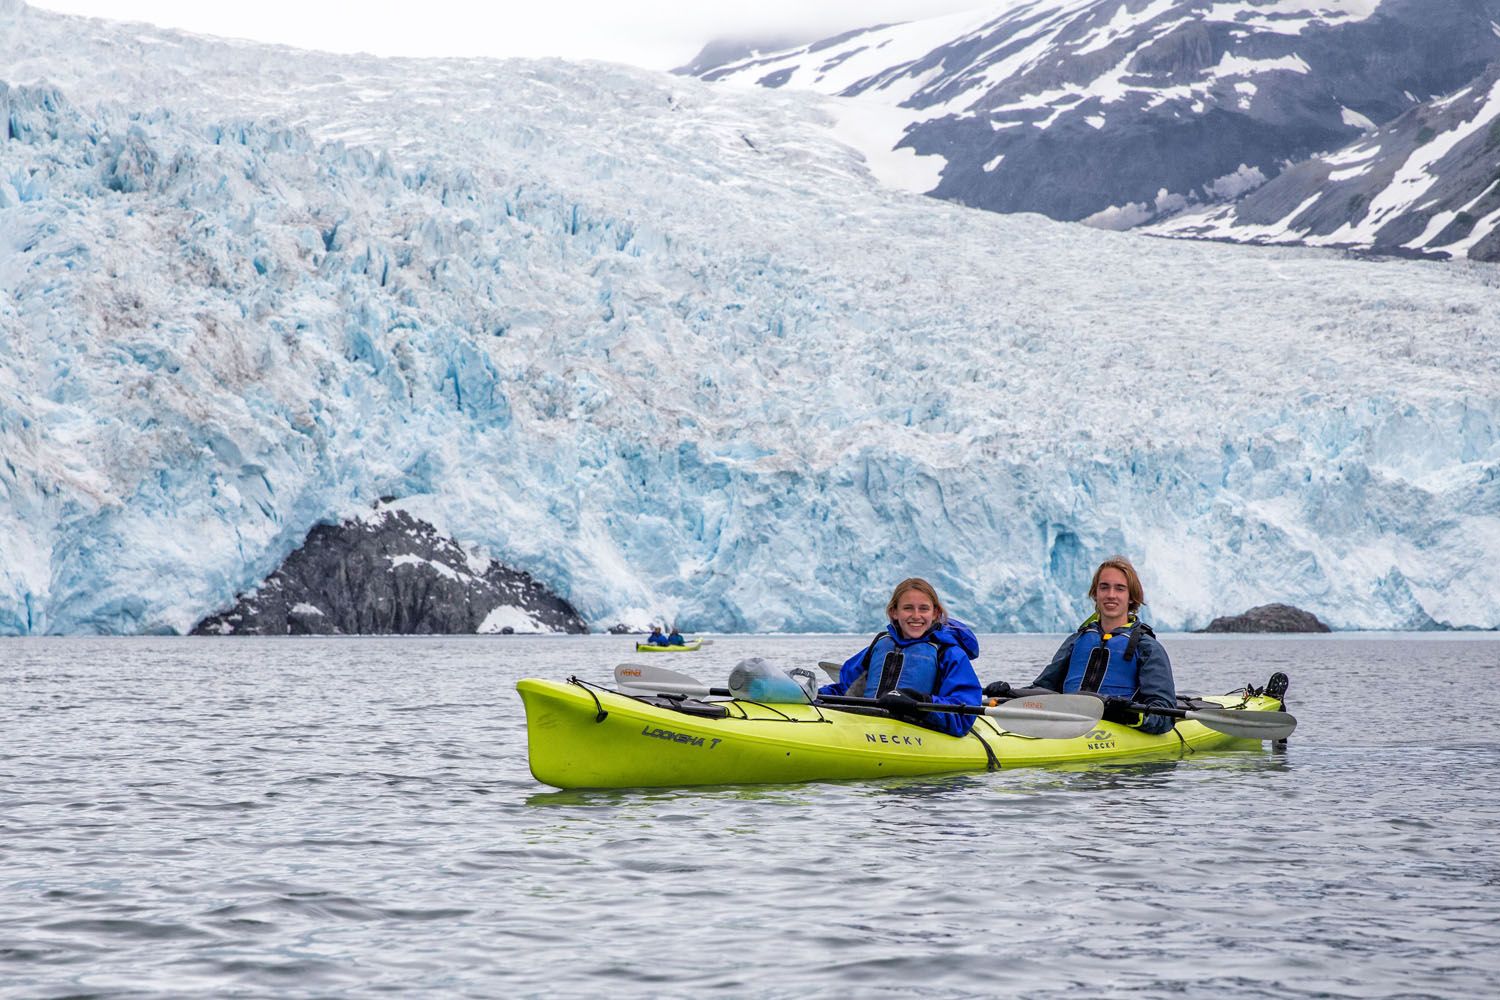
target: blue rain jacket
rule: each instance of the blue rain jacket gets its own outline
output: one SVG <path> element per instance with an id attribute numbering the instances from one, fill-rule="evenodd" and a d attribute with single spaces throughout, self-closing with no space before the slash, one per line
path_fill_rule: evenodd
<path id="1" fill-rule="evenodd" d="M 929 690 L 917 690 L 930 701 L 943 704 L 980 705 L 981 687 L 971 661 L 980 652 L 977 638 L 967 625 L 953 618 L 929 629 L 924 636 L 914 639 L 904 638 L 893 621 L 869 646 L 844 661 L 839 680 L 819 688 L 820 694 L 875 697 L 874 685 L 867 683 L 872 675 L 877 678 L 887 652 L 897 649 L 906 651 L 920 645 L 932 647 L 931 656 L 925 651 L 910 653 L 914 669 L 909 676 L 904 664 L 899 687 L 909 687 L 907 677 L 931 685 Z M 972 729 L 975 716 L 933 712 L 924 717 L 927 726 L 954 736 L 964 736 Z"/>

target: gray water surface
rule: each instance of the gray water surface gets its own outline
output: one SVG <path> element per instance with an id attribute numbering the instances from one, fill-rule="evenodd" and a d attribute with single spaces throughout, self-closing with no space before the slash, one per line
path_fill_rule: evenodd
<path id="1" fill-rule="evenodd" d="M 1038 769 L 876 782 L 596 792 L 550 790 L 528 773 L 519 677 L 608 679 L 616 662 L 640 659 L 627 637 L 400 639 L 25 639 L 0 642 L 0 997 L 264 997 L 739 996 L 792 997 L 1475 997 L 1500 995 L 1500 691 L 1500 637 L 1365 635 L 1284 638 L 1164 635 L 1182 691 L 1220 693 L 1285 670 L 1299 730 L 1286 747 L 1092 769 Z M 791 666 L 850 655 L 861 636 L 722 637 L 704 651 L 649 659 L 717 684 L 749 654 Z M 1060 636 L 984 636 L 980 678 L 1028 681 Z"/>

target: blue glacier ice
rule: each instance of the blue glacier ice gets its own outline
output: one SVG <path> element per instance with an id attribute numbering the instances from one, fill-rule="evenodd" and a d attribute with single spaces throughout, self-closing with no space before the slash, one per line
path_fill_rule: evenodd
<path id="1" fill-rule="evenodd" d="M 314 525 L 362 513 L 379 497 L 405 497 L 463 545 L 528 572 L 568 598 L 595 627 L 672 618 L 692 630 L 860 630 L 877 623 L 890 584 L 908 574 L 929 576 L 963 619 L 982 629 L 1061 629 L 1077 622 L 1093 562 L 1118 550 L 1137 559 L 1157 626 L 1185 628 L 1274 599 L 1301 606 L 1337 628 L 1500 627 L 1500 272 L 1487 265 L 1353 260 L 1324 252 L 1167 241 L 973 210 L 882 188 L 812 95 L 717 90 L 691 80 L 604 64 L 331 56 L 55 15 L 0 1 L 0 634 L 182 632 L 273 571 Z"/>

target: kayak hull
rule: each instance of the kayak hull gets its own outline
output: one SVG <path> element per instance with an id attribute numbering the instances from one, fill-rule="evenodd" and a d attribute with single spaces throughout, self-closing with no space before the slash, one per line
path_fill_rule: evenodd
<path id="1" fill-rule="evenodd" d="M 1086 735 L 1072 739 L 1036 739 L 1007 732 L 989 717 L 978 718 L 972 735 L 955 737 L 879 715 L 808 705 L 767 705 L 738 701 L 721 702 L 730 712 L 725 718 L 705 718 L 583 683 L 524 679 L 517 684 L 526 710 L 529 765 L 536 780 L 560 788 L 619 788 L 846 780 L 925 775 L 1051 764 L 1110 763 L 1233 746 L 1256 747 L 1261 742 L 1238 740 L 1186 719 L 1166 734 L 1155 735 L 1103 721 Z M 1281 703 L 1270 697 L 1233 695 L 1205 700 L 1250 711 L 1280 709 Z"/>
<path id="2" fill-rule="evenodd" d="M 636 643 L 635 648 L 637 652 L 685 652 L 698 650 L 702 644 L 702 639 L 695 639 L 680 645 L 662 645 L 647 643 Z"/>

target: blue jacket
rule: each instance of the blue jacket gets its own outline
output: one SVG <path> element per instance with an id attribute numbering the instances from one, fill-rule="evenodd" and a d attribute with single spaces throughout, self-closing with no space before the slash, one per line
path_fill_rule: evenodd
<path id="1" fill-rule="evenodd" d="M 652 645 L 667 645 L 667 638 L 659 631 L 653 629 L 647 640 L 647 644 Z"/>
<path id="2" fill-rule="evenodd" d="M 1131 661 L 1118 662 L 1112 658 L 1108 678 L 1117 684 L 1122 678 L 1128 678 L 1124 683 L 1134 691 L 1127 695 L 1134 702 L 1165 707 L 1176 707 L 1175 684 L 1169 659 L 1161 644 L 1151 634 L 1142 634 L 1139 639 L 1135 658 Z M 1085 634 L 1089 635 L 1089 646 L 1098 645 L 1099 627 L 1096 618 L 1091 620 L 1063 641 L 1049 664 L 1033 682 L 1033 686 L 1066 693 L 1076 692 L 1079 686 L 1076 671 L 1069 672 L 1076 645 Z M 1146 713 L 1137 727 L 1145 732 L 1155 734 L 1165 733 L 1172 728 L 1176 720 L 1169 716 Z M 1129 632 L 1138 622 L 1132 618 L 1130 623 L 1120 633 Z"/>
<path id="3" fill-rule="evenodd" d="M 940 646 L 937 656 L 935 681 L 931 691 L 919 692 L 932 702 L 946 704 L 980 705 L 981 687 L 970 660 L 980 652 L 977 639 L 971 629 L 961 622 L 951 619 L 945 623 L 937 625 L 917 639 L 905 639 L 895 623 L 888 624 L 885 632 L 876 637 L 876 643 L 890 643 L 900 650 L 934 639 Z M 864 663 L 873 643 L 847 659 L 841 668 L 839 680 L 819 688 L 821 694 L 844 695 L 857 685 L 862 696 L 873 696 L 873 692 L 863 690 L 867 669 Z M 976 716 L 934 712 L 926 716 L 928 726 L 955 736 L 964 736 L 971 730 Z"/>

